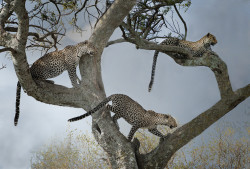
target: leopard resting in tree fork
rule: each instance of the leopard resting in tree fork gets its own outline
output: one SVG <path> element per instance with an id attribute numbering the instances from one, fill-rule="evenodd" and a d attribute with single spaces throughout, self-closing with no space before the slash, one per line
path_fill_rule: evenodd
<path id="1" fill-rule="evenodd" d="M 166 39 L 162 42 L 159 44 L 163 45 L 167 45 L 176 46 L 187 49 L 192 53 L 193 57 L 198 57 L 202 56 L 205 52 L 209 50 L 211 51 L 211 45 L 215 45 L 217 42 L 216 37 L 213 35 L 209 33 L 203 37 L 199 40 L 195 42 L 188 41 L 184 40 L 181 40 L 177 38 L 170 37 Z M 152 69 L 151 76 L 151 80 L 148 87 L 148 91 L 150 92 L 152 88 L 154 81 L 155 72 L 157 59 L 159 54 L 159 51 L 155 51 L 153 59 Z M 178 57 L 182 57 L 182 56 L 176 53 L 173 53 L 173 56 Z"/>

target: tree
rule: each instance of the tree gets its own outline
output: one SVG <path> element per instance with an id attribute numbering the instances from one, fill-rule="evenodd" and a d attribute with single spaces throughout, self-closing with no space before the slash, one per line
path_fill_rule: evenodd
<path id="1" fill-rule="evenodd" d="M 149 1 L 150 0 L 140 1 L 136 4 L 136 0 L 126 0 L 106 1 L 106 10 L 102 16 L 98 7 L 98 0 L 93 6 L 100 15 L 95 16 L 98 22 L 95 25 L 89 41 L 98 49 L 97 54 L 93 57 L 86 57 L 81 59 L 79 65 L 82 81 L 80 89 L 68 88 L 58 85 L 46 83 L 42 85 L 37 85 L 32 78 L 29 72 L 29 68 L 26 57 L 26 52 L 27 48 L 49 49 L 53 48 L 57 49 L 57 44 L 64 35 L 64 25 L 61 18 L 67 14 L 73 14 L 72 25 L 78 30 L 78 16 L 83 9 L 86 12 L 92 21 L 94 15 L 88 10 L 87 0 L 82 3 L 78 1 L 71 1 L 65 0 L 59 1 L 51 0 L 43 2 L 39 1 L 30 1 L 34 7 L 28 11 L 25 5 L 27 1 L 19 0 L 5 0 L 0 14 L 0 27 L 1 31 L 0 44 L 3 47 L 0 52 L 10 51 L 15 69 L 16 74 L 22 86 L 29 95 L 42 102 L 50 104 L 80 108 L 85 110 L 89 110 L 94 107 L 106 97 L 101 74 L 101 57 L 104 48 L 109 45 L 120 42 L 129 42 L 136 45 L 137 49 L 153 50 L 157 50 L 170 56 L 178 64 L 184 66 L 205 66 L 211 69 L 216 78 L 220 92 L 221 99 L 209 109 L 205 111 L 188 123 L 179 128 L 165 139 L 160 141 L 159 145 L 155 149 L 148 153 L 142 154 L 138 151 L 139 143 L 136 139 L 133 143 L 128 142 L 126 138 L 118 131 L 115 125 L 111 120 L 110 113 L 106 111 L 97 113 L 93 115 L 92 131 L 97 141 L 108 154 L 109 160 L 113 168 L 164 168 L 175 152 L 185 145 L 192 139 L 200 134 L 215 122 L 237 106 L 240 103 L 250 96 L 250 84 L 235 91 L 232 90 L 226 65 L 215 52 L 206 52 L 200 57 L 193 57 L 191 52 L 177 46 L 159 45 L 152 40 L 160 37 L 161 30 L 167 27 L 164 16 L 170 7 L 176 4 L 181 4 L 188 5 L 182 0 L 169 1 L 165 0 Z M 115 41 L 107 42 L 117 27 L 120 27 L 123 33 L 122 38 Z M 171 55 L 172 52 L 187 56 L 183 59 L 177 58 Z M 57 12 L 52 12 L 55 10 L 45 10 L 45 5 L 53 5 Z M 33 40 L 28 38 L 33 36 Z"/>

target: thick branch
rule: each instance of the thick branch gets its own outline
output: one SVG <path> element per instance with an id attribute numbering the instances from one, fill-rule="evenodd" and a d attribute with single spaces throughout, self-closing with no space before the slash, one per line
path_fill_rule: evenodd
<path id="1" fill-rule="evenodd" d="M 161 2 L 161 4 L 163 4 L 167 6 L 171 6 L 176 4 L 177 3 L 181 3 L 186 0 L 152 0 L 156 2 Z"/>
<path id="2" fill-rule="evenodd" d="M 197 136 L 219 119 L 235 107 L 244 100 L 250 95 L 250 85 L 246 86 L 246 87 L 235 92 L 233 92 L 228 73 L 227 66 L 219 57 L 214 51 L 208 50 L 200 57 L 193 57 L 191 52 L 188 50 L 184 50 L 176 46 L 160 45 L 140 39 L 135 37 L 134 39 L 126 37 L 125 39 L 129 42 L 136 44 L 138 48 L 149 50 L 156 50 L 167 54 L 175 60 L 175 62 L 183 66 L 204 66 L 208 67 L 212 70 L 215 75 L 217 81 L 221 96 L 221 100 L 216 104 L 208 110 L 197 117 L 193 120 L 177 130 L 165 140 L 161 142 L 159 146 L 151 152 L 144 155 L 140 155 L 137 153 L 139 161 L 140 168 L 164 168 L 169 160 L 175 152 L 183 146 L 187 144 L 190 140 Z M 180 59 L 175 57 L 174 53 L 178 53 L 182 55 L 186 55 L 189 57 Z"/>
<path id="3" fill-rule="evenodd" d="M 193 60 L 191 52 L 185 48 L 180 47 L 176 46 L 166 45 L 157 44 L 153 42 L 148 41 L 144 39 L 135 38 L 137 39 L 131 38 L 126 38 L 126 41 L 131 43 L 135 44 L 138 49 L 152 50 L 156 50 L 166 54 L 177 53 L 187 56 L 189 60 Z M 171 54 L 170 56 L 174 59 L 174 58 Z M 179 59 L 178 61 L 180 61 Z"/>
<path id="4" fill-rule="evenodd" d="M 5 32 L 4 28 L 6 20 L 8 19 L 13 12 L 13 8 L 15 4 L 15 2 L 13 3 L 14 2 L 10 3 L 9 0 L 6 5 L 1 9 L 0 16 L 0 45 L 7 48 L 11 48 L 12 45 L 13 47 L 13 40 L 15 37 L 15 36 L 7 32 Z"/>
<path id="5" fill-rule="evenodd" d="M 27 39 L 29 32 L 28 33 L 29 27 L 29 21 L 27 13 L 25 9 L 25 1 L 21 1 L 17 0 L 15 7 L 15 11 L 18 17 L 18 21 L 17 40 L 14 45 L 15 51 L 12 51 L 12 58 L 16 73 L 20 82 L 22 86 L 26 91 L 28 95 L 30 95 L 36 99 L 45 103 L 64 106 L 81 107 L 87 109 L 89 108 L 85 101 L 89 97 L 94 97 L 88 91 L 84 92 L 84 95 L 79 94 L 81 89 L 69 89 L 65 87 L 46 83 L 39 82 L 35 83 L 32 78 L 29 72 L 29 67 L 27 62 L 25 50 L 26 46 Z"/>
<path id="6" fill-rule="evenodd" d="M 13 12 L 13 3 L 7 2 L 1 10 L 0 15 L 0 31 L 2 34 L 4 27 L 5 23 L 9 17 L 10 17 Z"/>
<path id="7" fill-rule="evenodd" d="M 224 61 L 222 61 L 216 53 L 212 52 L 206 52 L 202 57 L 191 60 L 179 61 L 181 60 L 175 59 L 175 61 L 179 64 L 185 66 L 204 66 L 208 67 L 212 70 L 215 75 L 218 85 L 220 92 L 221 98 L 228 97 L 229 94 L 230 96 L 233 92 L 228 72 L 227 67 Z"/>
<path id="8" fill-rule="evenodd" d="M 116 0 L 110 7 L 108 10 L 102 17 L 97 24 L 95 28 L 93 33 L 90 38 L 90 42 L 97 45 L 97 46 L 102 48 L 103 49 L 106 45 L 108 41 L 108 40 L 113 33 L 115 29 L 119 26 L 125 17 L 135 4 L 136 1 L 134 0 L 120 1 L 122 0 Z"/>
<path id="9" fill-rule="evenodd" d="M 110 37 L 114 31 L 121 23 L 135 4 L 137 0 L 116 0 L 114 2 L 100 19 L 96 25 L 94 31 L 89 40 L 98 49 L 98 53 L 95 57 L 85 59 L 80 61 L 80 72 L 83 79 L 89 79 L 90 83 L 88 84 L 84 83 L 91 91 L 97 95 L 98 99 L 93 100 L 89 100 L 92 109 L 94 107 L 106 97 L 103 85 L 101 74 L 101 66 L 100 62 L 102 53 L 107 44 Z M 138 168 L 133 147 L 121 133 L 117 129 L 111 118 L 109 113 L 101 112 L 93 114 L 93 119 L 92 130 L 95 137 L 98 142 L 108 154 L 110 162 L 111 162 L 112 168 Z M 87 85 L 91 84 L 91 86 Z"/>
<path id="10" fill-rule="evenodd" d="M 156 168 L 164 168 L 171 157 L 175 152 L 185 145 L 195 137 L 202 133 L 206 129 L 222 117 L 233 109 L 240 103 L 250 96 L 250 84 L 245 87 L 238 90 L 226 98 L 222 99 L 209 109 L 201 114 L 191 121 L 183 126 L 179 128 L 173 133 L 165 140 L 160 142 L 160 143 L 154 150 L 149 153 L 144 155 L 140 155 L 140 163 L 143 167 L 141 168 L 154 168 L 155 166 L 159 166 Z"/>
<path id="11" fill-rule="evenodd" d="M 227 67 L 226 65 L 219 57 L 215 52 L 208 50 L 200 57 L 193 57 L 192 53 L 188 50 L 187 49 L 176 46 L 162 45 L 157 45 L 156 43 L 150 42 L 146 40 L 135 38 L 137 39 L 127 38 L 126 39 L 127 41 L 136 44 L 137 48 L 139 48 L 149 50 L 156 50 L 169 55 L 169 56 L 175 60 L 175 62 L 183 66 L 204 66 L 208 67 L 214 72 L 218 85 L 220 92 L 221 98 L 226 97 L 233 92 L 228 73 Z M 177 58 L 171 53 L 178 53 L 189 57 L 181 59 Z"/>

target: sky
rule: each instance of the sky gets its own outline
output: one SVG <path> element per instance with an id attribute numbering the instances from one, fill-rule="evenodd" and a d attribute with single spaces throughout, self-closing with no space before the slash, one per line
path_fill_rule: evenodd
<path id="1" fill-rule="evenodd" d="M 159 113 L 163 113 L 170 114 L 176 118 L 180 124 L 185 124 L 217 102 L 220 98 L 218 87 L 214 75 L 210 69 L 205 67 L 184 67 L 177 64 L 171 58 L 164 54 L 160 54 L 158 59 L 156 71 L 155 82 L 152 90 L 149 94 L 147 89 L 150 78 L 151 69 L 154 51 L 142 50 L 135 49 L 134 45 L 127 43 L 121 43 L 109 47 L 104 50 L 102 58 L 102 72 L 103 80 L 107 96 L 116 93 L 120 93 L 128 95 L 139 103 L 146 109 L 151 109 Z M 0 70 L 0 169 L 24 169 L 30 167 L 30 160 L 33 152 L 41 149 L 43 145 L 48 143 L 55 137 L 59 138 L 63 137 L 67 128 L 77 129 L 83 131 L 91 131 L 91 116 L 85 119 L 74 123 L 67 123 L 68 119 L 84 113 L 83 109 L 56 106 L 42 103 L 29 96 L 22 91 L 21 100 L 19 124 L 15 128 L 13 122 L 15 111 L 16 86 L 17 78 L 11 60 L 2 53 L 0 55 L 0 64 L 6 64 L 7 68 Z M 232 85 L 234 91 L 250 83 L 250 54 L 249 50 L 250 46 L 250 1 L 242 0 L 238 0 L 237 3 L 233 0 L 193 0 L 190 8 L 183 16 L 188 26 L 188 33 L 187 40 L 196 41 L 209 32 L 216 36 L 218 43 L 212 48 L 221 58 L 227 64 L 230 78 Z M 224 121 L 232 121 L 238 124 L 249 125 L 250 105 L 250 98 L 248 98 L 202 134 L 210 132 L 218 125 Z M 83 33 L 83 37 L 69 31 L 62 43 L 64 46 L 82 41 L 88 39 L 91 32 L 86 24 L 87 31 Z M 54 79 L 56 83 L 70 87 L 72 87 L 66 71 L 63 74 Z M 129 125 L 123 120 L 119 120 L 120 129 L 127 137 Z M 28 53 L 28 62 L 31 64 L 41 55 L 34 53 Z M 117 30 L 110 39 L 115 39 L 120 37 L 121 33 Z"/>

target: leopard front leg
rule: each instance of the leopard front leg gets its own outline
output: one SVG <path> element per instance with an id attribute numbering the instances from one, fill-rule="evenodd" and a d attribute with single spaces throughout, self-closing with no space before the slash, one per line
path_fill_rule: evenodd
<path id="1" fill-rule="evenodd" d="M 132 126 L 131 130 L 130 131 L 128 136 L 128 140 L 131 141 L 135 133 L 139 128 L 138 126 Z"/>
<path id="2" fill-rule="evenodd" d="M 162 138 L 166 137 L 159 131 L 158 130 L 155 126 L 155 128 L 148 128 L 148 131 L 157 136 Z"/>
<path id="3" fill-rule="evenodd" d="M 69 79 L 70 77 L 71 82 L 73 87 L 76 88 L 80 87 L 80 80 L 77 75 L 76 72 L 76 67 L 74 66 L 70 66 L 68 69 Z M 77 82 L 78 80 L 79 84 Z"/>

